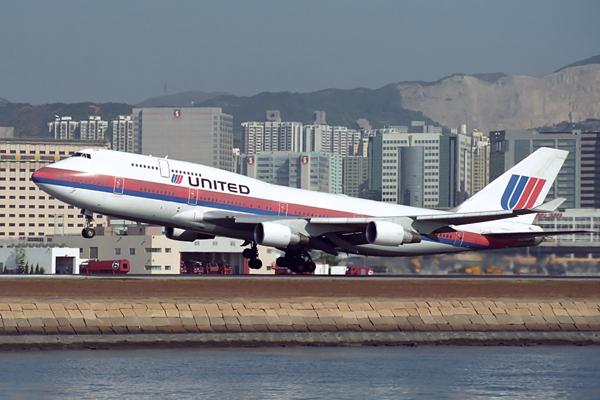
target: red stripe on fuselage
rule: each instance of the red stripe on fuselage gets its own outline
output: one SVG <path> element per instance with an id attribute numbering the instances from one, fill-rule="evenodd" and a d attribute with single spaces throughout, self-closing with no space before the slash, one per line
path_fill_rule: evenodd
<path id="1" fill-rule="evenodd" d="M 469 245 L 480 247 L 495 248 L 501 248 L 519 244 L 520 240 L 495 239 L 491 239 L 481 234 L 465 231 L 456 231 L 452 232 L 434 234 L 442 243 L 445 242 L 450 245 L 454 245 L 462 247 L 470 247 Z"/>
<path id="2" fill-rule="evenodd" d="M 124 183 L 123 188 L 125 192 L 147 193 L 174 197 L 187 202 L 190 196 L 190 190 L 197 190 L 196 200 L 201 203 L 206 202 L 218 205 L 225 205 L 246 208 L 249 213 L 253 211 L 279 214 L 283 216 L 312 217 L 353 217 L 354 213 L 321 208 L 298 204 L 263 199 L 237 194 L 232 194 L 209 190 L 193 188 L 171 184 L 166 184 L 130 178 L 122 178 Z M 100 175 L 77 171 L 59 169 L 50 167 L 45 167 L 36 174 L 41 178 L 76 183 L 81 183 L 94 186 L 114 188 L 115 176 Z M 282 203 L 286 207 L 281 208 Z"/>

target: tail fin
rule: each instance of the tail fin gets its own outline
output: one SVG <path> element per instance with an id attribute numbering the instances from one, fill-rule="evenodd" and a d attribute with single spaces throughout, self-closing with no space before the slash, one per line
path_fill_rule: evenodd
<path id="1" fill-rule="evenodd" d="M 561 168 L 568 154 L 567 151 L 548 148 L 540 148 L 492 182 L 480 191 L 458 206 L 455 211 L 459 213 L 485 211 L 532 208 L 542 204 Z M 532 224 L 535 214 L 530 214 L 517 217 L 519 222 Z"/>

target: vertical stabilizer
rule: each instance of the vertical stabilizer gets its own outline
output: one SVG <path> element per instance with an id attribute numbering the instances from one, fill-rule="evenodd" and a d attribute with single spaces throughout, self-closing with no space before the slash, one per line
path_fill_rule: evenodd
<path id="1" fill-rule="evenodd" d="M 540 148 L 489 184 L 483 189 L 458 206 L 455 210 L 457 213 L 487 211 L 532 208 L 542 204 L 557 176 L 568 154 L 567 151 L 548 148 Z M 515 218 L 515 222 L 532 223 L 536 214 L 530 214 Z"/>

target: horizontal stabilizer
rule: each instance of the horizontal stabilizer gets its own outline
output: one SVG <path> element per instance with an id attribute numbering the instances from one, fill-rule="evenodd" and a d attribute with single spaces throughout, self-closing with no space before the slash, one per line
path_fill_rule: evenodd
<path id="1" fill-rule="evenodd" d="M 540 205 L 532 209 L 536 212 L 552 212 L 556 210 L 561 205 L 566 201 L 566 198 L 556 198 L 546 203 Z"/>

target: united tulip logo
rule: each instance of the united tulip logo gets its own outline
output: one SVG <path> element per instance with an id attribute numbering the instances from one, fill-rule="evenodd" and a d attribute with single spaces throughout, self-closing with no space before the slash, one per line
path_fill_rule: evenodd
<path id="1" fill-rule="evenodd" d="M 545 179 L 531 177 L 513 174 L 510 179 L 501 199 L 501 205 L 504 210 L 515 209 L 532 208 L 535 204 L 536 201 L 546 182 Z"/>
<path id="2" fill-rule="evenodd" d="M 181 183 L 183 179 L 183 175 L 177 174 L 173 174 L 171 178 L 171 182 L 175 184 L 179 184 Z"/>

